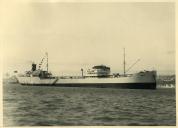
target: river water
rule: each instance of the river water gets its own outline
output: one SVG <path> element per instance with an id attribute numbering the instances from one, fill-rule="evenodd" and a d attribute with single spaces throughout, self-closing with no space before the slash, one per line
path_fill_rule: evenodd
<path id="1" fill-rule="evenodd" d="M 93 125 L 97 126 L 108 125 L 129 126 L 142 125 L 157 125 L 161 126 L 168 125 L 176 126 L 176 110 L 175 89 L 163 89 L 151 90 L 121 89 L 103 88 L 99 88 L 63 87 L 54 87 L 32 86 L 23 86 L 16 84 L 3 84 L 3 122 L 4 126 L 71 126 L 75 125 L 80 126 Z"/>

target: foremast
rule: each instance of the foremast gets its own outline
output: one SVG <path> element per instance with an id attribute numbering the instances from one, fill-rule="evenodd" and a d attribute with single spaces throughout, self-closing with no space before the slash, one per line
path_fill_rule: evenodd
<path id="1" fill-rule="evenodd" d="M 48 74 L 48 53 L 46 51 L 45 55 L 44 59 L 43 57 L 39 65 L 39 68 L 37 69 L 41 70 L 41 67 L 45 58 L 46 58 L 46 70 Z"/>

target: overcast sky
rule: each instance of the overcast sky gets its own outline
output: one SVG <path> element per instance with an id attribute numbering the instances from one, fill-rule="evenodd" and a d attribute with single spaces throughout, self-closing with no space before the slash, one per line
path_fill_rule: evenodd
<path id="1" fill-rule="evenodd" d="M 175 71 L 175 20 L 174 3 L 47 3 L 38 3 L 30 2 L 26 3 L 7 3 L 2 7 L 3 12 L 1 25 L 2 29 L 3 55 L 4 56 L 3 63 L 4 72 L 10 72 L 17 70 L 20 72 L 30 69 L 32 61 L 39 64 L 47 51 L 49 55 L 49 70 L 56 74 L 75 73 L 79 73 L 81 68 L 85 69 L 98 64 L 104 64 L 111 67 L 112 72 L 123 72 L 123 49 L 125 46 L 126 52 L 126 66 L 127 68 L 134 63 L 138 59 L 142 59 L 130 71 L 130 73 L 142 70 L 150 70 L 154 69 L 161 73 L 165 74 L 169 73 L 173 74 Z"/>

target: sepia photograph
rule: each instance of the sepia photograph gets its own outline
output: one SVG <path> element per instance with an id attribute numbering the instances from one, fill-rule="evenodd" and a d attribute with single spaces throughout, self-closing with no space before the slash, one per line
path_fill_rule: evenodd
<path id="1" fill-rule="evenodd" d="M 176 126 L 176 65 L 175 18 L 175 2 L 89 2 L 73 1 L 69 2 L 31 0 L 23 1 L 19 0 L 13 1 L 3 0 L 1 7 L 1 37 L 3 54 L 2 71 L 2 95 L 3 127 L 36 126 Z"/>

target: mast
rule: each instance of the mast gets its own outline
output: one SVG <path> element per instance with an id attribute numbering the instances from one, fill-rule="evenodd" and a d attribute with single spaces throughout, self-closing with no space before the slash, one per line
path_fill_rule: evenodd
<path id="1" fill-rule="evenodd" d="M 47 73 L 48 71 L 48 53 L 46 51 L 47 63 L 46 65 L 47 69 Z"/>
<path id="2" fill-rule="evenodd" d="M 124 49 L 124 60 L 123 64 L 124 68 L 124 77 L 126 72 L 125 69 L 125 63 L 126 65 L 125 58 L 125 47 Z"/>

